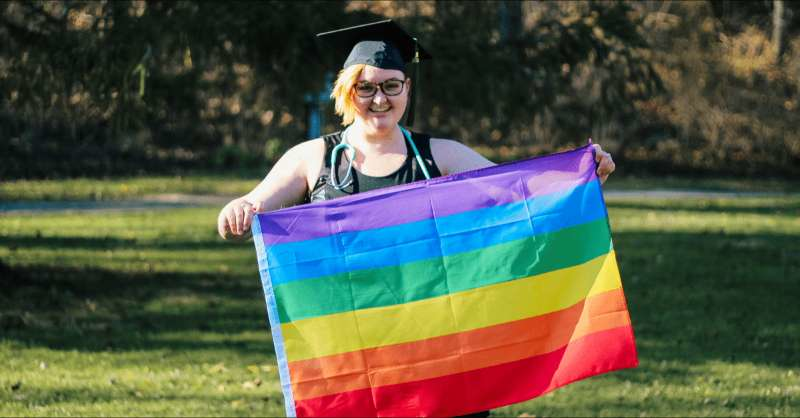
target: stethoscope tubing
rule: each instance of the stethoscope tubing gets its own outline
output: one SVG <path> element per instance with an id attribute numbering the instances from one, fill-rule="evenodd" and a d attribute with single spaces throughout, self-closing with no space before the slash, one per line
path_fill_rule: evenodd
<path id="1" fill-rule="evenodd" d="M 330 174 L 329 178 L 332 186 L 337 190 L 342 190 L 351 185 L 353 181 L 352 175 L 353 165 L 355 158 L 355 148 L 347 142 L 348 127 L 342 132 L 342 141 L 333 148 L 330 159 Z M 334 175 L 337 165 L 337 156 L 342 150 L 351 152 L 345 177 L 342 181 L 337 181 Z M 409 131 L 400 125 L 399 127 L 401 131 L 413 150 L 416 159 L 426 179 L 431 178 L 426 165 L 419 152 L 413 140 Z"/>

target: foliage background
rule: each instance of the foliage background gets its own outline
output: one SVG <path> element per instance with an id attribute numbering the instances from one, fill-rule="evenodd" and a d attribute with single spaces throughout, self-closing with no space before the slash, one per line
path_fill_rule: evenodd
<path id="1" fill-rule="evenodd" d="M 391 17 L 417 36 L 436 58 L 423 65 L 420 81 L 420 116 L 414 128 L 464 141 L 495 160 L 508 160 L 583 143 L 590 136 L 612 151 L 622 170 L 631 172 L 765 176 L 789 176 L 800 172 L 799 102 L 800 98 L 800 5 L 776 0 L 699 2 L 400 2 L 388 1 L 303 2 L 59 1 L 10 1 L 0 4 L 0 179 L 122 175 L 214 170 L 264 169 L 287 148 L 306 139 L 308 106 L 304 96 L 325 90 L 326 74 L 337 70 L 343 57 L 333 56 L 314 42 L 315 32 Z M 338 128 L 329 103 L 325 102 L 325 131 Z M 783 9 L 781 31 L 775 32 L 776 6 Z"/>

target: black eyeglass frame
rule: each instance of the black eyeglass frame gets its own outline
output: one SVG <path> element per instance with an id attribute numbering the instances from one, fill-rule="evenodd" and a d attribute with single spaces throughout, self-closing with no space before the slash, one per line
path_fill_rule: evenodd
<path id="1" fill-rule="evenodd" d="M 367 81 L 361 81 L 355 84 L 353 87 L 357 96 L 361 98 L 369 98 L 373 97 L 377 94 L 378 88 L 382 91 L 384 95 L 389 96 L 396 96 L 402 93 L 404 89 L 406 81 L 408 81 L 408 79 L 401 80 L 396 78 L 390 78 L 379 83 L 375 83 Z M 388 93 L 384 87 L 384 83 L 388 82 L 400 82 L 400 88 L 398 92 L 393 94 Z M 375 89 L 372 94 L 364 96 L 359 94 L 358 87 L 360 85 L 367 85 L 371 86 Z"/>

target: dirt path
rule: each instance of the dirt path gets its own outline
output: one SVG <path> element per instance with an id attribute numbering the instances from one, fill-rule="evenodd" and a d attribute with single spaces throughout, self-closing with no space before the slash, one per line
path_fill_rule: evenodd
<path id="1" fill-rule="evenodd" d="M 651 190 L 640 190 L 618 191 L 619 190 L 604 191 L 604 197 L 609 200 L 638 199 L 666 199 L 670 200 L 677 199 L 706 199 L 729 198 L 760 197 L 773 197 L 788 196 L 788 193 L 776 192 L 743 192 L 721 191 L 712 191 L 681 189 L 655 189 Z"/>
<path id="2" fill-rule="evenodd" d="M 140 199 L 109 201 L 26 201 L 0 202 L 0 215 L 36 212 L 72 211 L 137 211 L 159 209 L 166 209 L 211 206 L 222 206 L 231 200 L 234 196 L 202 195 L 176 194 L 162 194 L 158 195 L 145 196 Z"/>
<path id="3" fill-rule="evenodd" d="M 234 196 L 175 194 L 161 194 L 148 196 L 134 200 L 106 201 L 28 201 L 0 202 L 0 215 L 10 215 L 23 213 L 65 211 L 140 211 L 145 210 L 216 206 L 221 208 L 224 204 L 231 200 Z M 750 197 L 772 197 L 787 196 L 787 193 L 747 192 L 723 192 L 692 190 L 650 190 L 616 191 L 604 191 L 605 198 L 609 200 L 674 199 L 704 199 Z"/>

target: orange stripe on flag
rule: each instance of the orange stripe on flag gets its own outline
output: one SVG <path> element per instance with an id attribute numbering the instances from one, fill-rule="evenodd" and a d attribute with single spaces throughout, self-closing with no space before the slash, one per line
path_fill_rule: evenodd
<path id="1" fill-rule="evenodd" d="M 595 295 L 568 308 L 538 316 L 479 329 L 411 342 L 355 351 L 312 359 L 289 362 L 290 375 L 295 401 L 361 389 L 422 380 L 483 368 L 519 360 L 553 351 L 563 347 L 572 341 L 593 333 L 630 324 L 622 288 Z"/>

